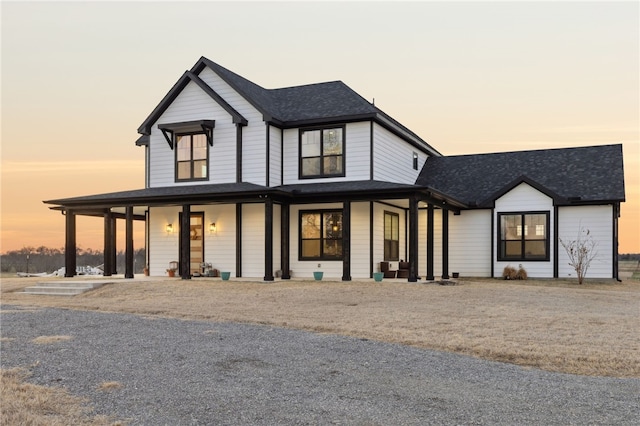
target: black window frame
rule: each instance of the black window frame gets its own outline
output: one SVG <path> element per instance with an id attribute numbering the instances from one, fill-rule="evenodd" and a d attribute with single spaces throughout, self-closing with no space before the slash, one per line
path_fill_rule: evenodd
<path id="1" fill-rule="evenodd" d="M 298 175 L 299 179 L 314 179 L 323 178 L 346 177 L 346 125 L 328 125 L 324 126 L 303 128 L 299 129 L 298 154 L 299 159 L 298 170 Z M 336 155 L 324 155 L 324 141 L 323 136 L 325 130 L 330 130 L 333 129 L 337 129 L 341 130 L 342 136 L 341 169 L 341 173 L 324 173 L 323 163 L 325 158 L 332 157 L 339 157 Z M 302 141 L 304 132 L 320 131 L 321 138 L 320 141 L 320 155 L 311 157 L 303 157 L 302 152 Z M 308 158 L 319 158 L 320 162 L 320 173 L 315 175 L 305 175 L 303 172 L 303 160 Z"/>
<path id="2" fill-rule="evenodd" d="M 344 236 L 344 228 L 342 228 L 343 218 L 343 210 L 339 209 L 314 209 L 310 210 L 299 210 L 298 231 L 298 260 L 303 261 L 342 261 L 344 258 L 343 242 Z M 320 238 L 303 238 L 303 216 L 308 214 L 320 215 Z M 340 214 L 340 234 L 339 238 L 327 238 L 324 234 L 324 220 L 325 214 Z M 303 240 L 318 240 L 320 244 L 320 255 L 315 257 L 313 256 L 303 256 Z M 326 255 L 324 251 L 325 243 L 326 240 L 339 241 L 341 246 L 340 255 L 338 256 Z"/>
<path id="3" fill-rule="evenodd" d="M 549 262 L 550 258 L 550 211 L 519 211 L 517 212 L 501 212 L 497 214 L 497 261 L 503 261 Z M 527 257 L 526 248 L 526 241 L 539 241 L 542 239 L 527 239 L 527 233 L 525 228 L 526 220 L 526 216 L 532 216 L 535 215 L 545 215 L 546 218 L 545 223 L 545 257 Z M 521 221 L 522 231 L 519 239 L 504 239 L 502 233 L 502 218 L 506 216 L 520 216 Z M 520 241 L 520 256 L 506 256 L 502 254 L 506 251 L 506 241 Z"/>
<path id="4" fill-rule="evenodd" d="M 175 133 L 174 138 L 174 177 L 175 182 L 209 181 L 210 169 L 209 170 L 210 160 L 210 150 L 208 140 L 208 135 L 202 131 L 197 131 L 193 132 L 187 132 Z M 207 176 L 198 178 L 194 177 L 194 162 L 200 160 L 193 160 L 193 136 L 200 135 L 205 137 L 206 159 L 205 157 Z M 179 167 L 178 154 L 179 150 L 178 145 L 178 138 L 188 136 L 190 137 L 190 160 L 188 160 L 190 164 L 190 178 L 179 178 Z"/>
<path id="5" fill-rule="evenodd" d="M 399 230 L 400 226 L 400 215 L 397 213 L 385 210 L 383 217 L 383 238 L 384 244 L 383 253 L 384 261 L 399 261 L 399 256 L 400 246 L 399 248 L 400 236 Z M 392 218 L 391 239 L 386 239 L 387 233 L 387 216 L 389 216 Z M 395 230 L 397 235 L 397 239 L 393 239 L 393 218 L 396 218 L 397 227 Z M 388 253 L 388 249 L 393 249 L 391 248 L 395 249 L 395 253 Z"/>

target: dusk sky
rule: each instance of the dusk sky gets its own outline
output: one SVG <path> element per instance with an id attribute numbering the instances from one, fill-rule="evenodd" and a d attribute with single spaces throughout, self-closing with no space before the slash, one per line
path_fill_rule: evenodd
<path id="1" fill-rule="evenodd" d="M 339 79 L 446 155 L 570 147 L 623 143 L 626 193 L 620 224 L 620 253 L 640 253 L 640 11 L 639 2 L 299 2 L 179 2 L 1 2 L 1 127 L 1 252 L 32 246 L 64 247 L 64 218 L 41 201 L 144 187 L 144 148 L 135 146 L 137 128 L 180 77 L 202 55 L 268 89 Z M 78 247 L 103 249 L 103 219 L 78 218 Z M 144 247 L 142 224 L 136 224 L 135 247 Z M 118 237 L 119 250 L 124 248 L 124 238 Z"/>

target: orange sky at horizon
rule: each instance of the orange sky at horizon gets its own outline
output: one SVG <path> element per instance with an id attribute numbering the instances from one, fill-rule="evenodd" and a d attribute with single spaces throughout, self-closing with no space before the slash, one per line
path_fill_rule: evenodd
<path id="1" fill-rule="evenodd" d="M 250 3 L 256 12 L 242 21 L 234 19 L 249 3 L 58 3 L 2 3 L 2 73 L 1 252 L 39 246 L 64 247 L 64 218 L 41 201 L 144 187 L 144 149 L 135 145 L 137 128 L 187 68 L 203 55 L 264 87 L 273 88 L 335 80 L 341 80 L 446 155 L 584 146 L 622 143 L 624 152 L 626 201 L 621 208 L 619 253 L 640 253 L 640 21 L 638 3 L 366 3 Z M 103 249 L 103 219 L 78 217 L 78 247 Z M 134 245 L 144 247 L 143 224 L 135 223 Z M 118 221 L 118 249 L 124 249 L 124 221 Z M 214 15 L 217 26 L 203 25 Z M 327 33 L 324 23 L 331 20 L 333 30 Z M 269 13 L 271 23 L 259 18 Z"/>

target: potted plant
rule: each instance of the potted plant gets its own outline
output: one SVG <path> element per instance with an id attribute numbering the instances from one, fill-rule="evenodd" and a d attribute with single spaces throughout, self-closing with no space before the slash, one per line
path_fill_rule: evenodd
<path id="1" fill-rule="evenodd" d="M 145 265 L 145 268 L 144 266 L 143 271 L 145 276 L 149 276 L 149 269 L 148 265 Z"/>
<path id="2" fill-rule="evenodd" d="M 374 281 L 379 282 L 383 280 L 384 273 L 382 272 L 374 272 L 373 275 Z"/>
<path id="3" fill-rule="evenodd" d="M 321 264 L 318 264 L 318 270 L 313 272 L 314 278 L 316 280 L 322 280 L 323 276 L 323 271 L 320 270 L 321 266 Z"/>
<path id="4" fill-rule="evenodd" d="M 221 275 L 222 280 L 229 280 L 230 276 L 230 272 L 229 272 L 224 271 L 220 273 Z"/>
<path id="5" fill-rule="evenodd" d="M 169 277 L 175 277 L 175 274 L 177 270 L 177 268 L 170 267 L 165 271 L 167 272 Z"/>

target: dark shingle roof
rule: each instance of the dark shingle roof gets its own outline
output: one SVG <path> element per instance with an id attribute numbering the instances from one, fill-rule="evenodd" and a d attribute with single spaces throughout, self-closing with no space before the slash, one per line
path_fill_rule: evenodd
<path id="1" fill-rule="evenodd" d="M 295 127 L 303 125 L 312 125 L 333 122 L 342 122 L 372 119 L 396 133 L 421 149 L 426 149 L 432 156 L 441 154 L 417 135 L 358 94 L 341 81 L 337 81 L 274 89 L 266 89 L 202 56 L 190 71 L 186 72 L 139 127 L 138 133 L 149 134 L 151 127 L 190 81 L 194 81 L 198 84 L 204 84 L 197 76 L 206 68 L 210 68 L 263 114 L 264 120 L 283 127 Z M 218 94 L 207 86 L 209 95 L 217 99 Z"/>
<path id="2" fill-rule="evenodd" d="M 625 201 L 624 186 L 622 144 L 612 145 L 573 148 L 510 152 L 442 157 L 430 157 L 425 164 L 416 183 L 436 190 L 471 205 L 486 206 L 490 205 L 501 195 L 515 185 L 523 181 L 534 184 L 561 204 L 571 201 L 584 203 L 600 201 Z"/>

